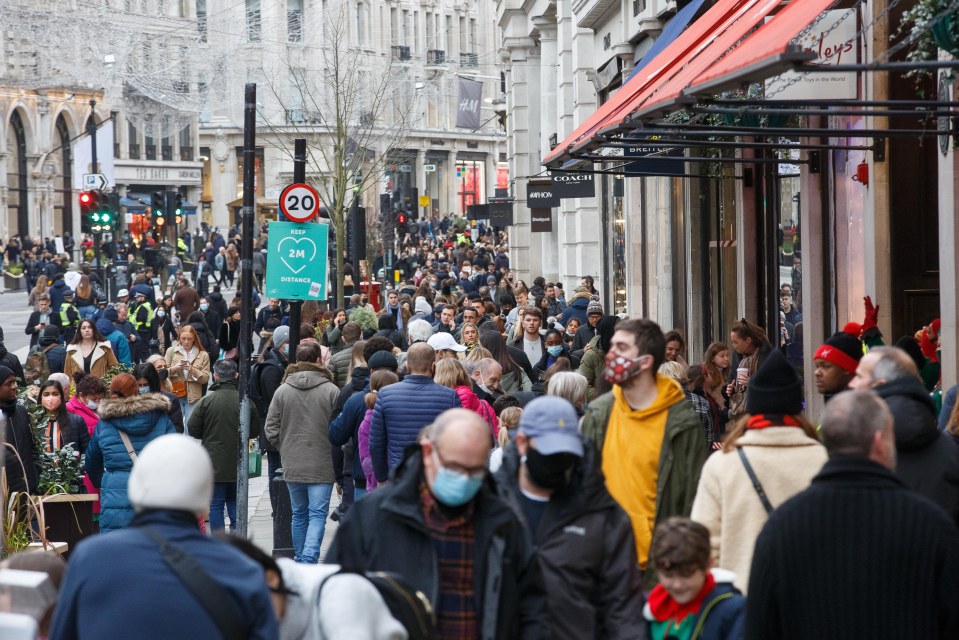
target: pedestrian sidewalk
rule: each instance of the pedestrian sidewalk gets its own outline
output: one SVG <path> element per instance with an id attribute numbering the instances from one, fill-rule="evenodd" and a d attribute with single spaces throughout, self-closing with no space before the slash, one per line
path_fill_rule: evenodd
<path id="1" fill-rule="evenodd" d="M 273 548 L 273 527 L 272 510 L 268 488 L 266 472 L 261 477 L 251 479 L 249 486 L 249 505 L 248 536 L 251 541 L 267 553 L 272 554 Z M 326 556 L 328 550 L 335 536 L 339 523 L 331 520 L 327 516 L 326 527 L 320 557 L 322 561 Z M 333 512 L 342 500 L 334 489 L 329 508 L 329 513 Z"/>

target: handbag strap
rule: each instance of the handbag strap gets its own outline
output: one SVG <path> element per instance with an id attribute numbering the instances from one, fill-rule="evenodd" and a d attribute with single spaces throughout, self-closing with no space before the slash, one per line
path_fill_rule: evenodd
<path id="1" fill-rule="evenodd" d="M 137 459 L 137 454 L 127 433 L 124 431 L 118 429 L 118 433 L 133 463 L 135 463 Z"/>
<path id="2" fill-rule="evenodd" d="M 761 502 L 767 513 L 771 513 L 774 509 L 765 492 L 758 478 L 745 453 L 744 449 L 740 446 L 737 451 L 748 475 Z"/>
<path id="3" fill-rule="evenodd" d="M 192 594 L 214 622 L 225 640 L 239 640 L 249 637 L 248 631 L 241 621 L 244 617 L 225 588 L 211 577 L 193 555 L 189 554 L 181 547 L 169 541 L 153 527 L 141 525 L 140 529 L 157 544 L 162 558 L 167 565 Z"/>

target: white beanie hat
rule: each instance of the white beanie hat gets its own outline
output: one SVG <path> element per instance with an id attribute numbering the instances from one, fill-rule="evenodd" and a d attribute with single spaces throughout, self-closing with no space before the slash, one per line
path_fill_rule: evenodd
<path id="1" fill-rule="evenodd" d="M 213 470 L 211 460 L 206 450 L 199 442 L 181 434 L 166 434 L 148 443 L 137 458 L 128 481 L 128 494 L 131 503 L 138 512 L 147 509 L 167 509 L 185 511 L 197 514 L 206 510 L 210 504 L 213 488 Z"/>

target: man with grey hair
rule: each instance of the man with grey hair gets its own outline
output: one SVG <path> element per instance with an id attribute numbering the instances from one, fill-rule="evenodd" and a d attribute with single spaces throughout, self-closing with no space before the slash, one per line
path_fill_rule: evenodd
<path id="1" fill-rule="evenodd" d="M 188 421 L 188 434 L 200 440 L 213 462 L 214 486 L 210 506 L 210 524 L 213 531 L 221 531 L 225 529 L 224 506 L 228 512 L 231 532 L 235 531 L 237 523 L 236 500 L 237 465 L 239 455 L 238 448 L 240 428 L 240 400 L 237 383 L 237 363 L 233 360 L 224 359 L 216 362 L 213 368 L 213 383 L 208 394 L 197 403 Z M 261 422 L 259 414 L 250 403 L 251 438 L 259 435 Z"/>
<path id="2" fill-rule="evenodd" d="M 870 391 L 853 391 L 837 395 L 828 405 L 822 419 L 822 437 L 830 458 L 808 488 L 774 510 L 757 540 L 750 575 L 745 634 L 746 640 L 874 637 L 959 638 L 959 610 L 955 606 L 959 592 L 959 532 L 945 512 L 906 487 L 892 471 L 897 461 L 892 415 L 883 401 Z"/>
<path id="3" fill-rule="evenodd" d="M 898 454 L 896 473 L 905 485 L 928 498 L 947 511 L 954 519 L 959 517 L 959 458 L 952 437 L 939 431 L 937 425 L 937 408 L 918 375 L 913 359 L 904 350 L 894 347 L 879 347 L 871 350 L 862 357 L 850 386 L 855 389 L 870 389 L 884 400 L 893 416 L 896 447 Z"/>
<path id="4" fill-rule="evenodd" d="M 426 342 L 435 333 L 431 324 L 425 320 L 421 319 L 417 319 L 409 323 L 407 329 L 409 345 L 412 345 L 418 342 Z"/>
<path id="5" fill-rule="evenodd" d="M 502 367 L 495 359 L 489 358 L 483 358 L 473 365 L 466 368 L 472 379 L 472 387 L 474 392 L 481 400 L 485 400 L 491 403 L 498 397 L 503 394 L 500 385 L 502 374 Z"/>
<path id="6" fill-rule="evenodd" d="M 396 572 L 429 598 L 437 615 L 438 638 L 536 638 L 543 637 L 541 611 L 544 596 L 524 527 L 510 506 L 497 495 L 494 484 L 489 481 L 486 464 L 489 453 L 489 427 L 477 413 L 460 408 L 441 412 L 406 451 L 389 484 L 357 502 L 341 524 L 325 561 L 363 570 Z M 429 353 L 421 361 L 430 364 Z"/>

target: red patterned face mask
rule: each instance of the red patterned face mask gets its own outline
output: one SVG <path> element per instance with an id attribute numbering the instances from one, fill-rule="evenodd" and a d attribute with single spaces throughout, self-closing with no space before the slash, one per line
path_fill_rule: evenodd
<path id="1" fill-rule="evenodd" d="M 611 384 L 621 384 L 638 375 L 641 371 L 640 362 L 643 356 L 631 360 L 623 356 L 619 356 L 611 351 L 607 353 L 605 358 L 604 379 Z"/>

